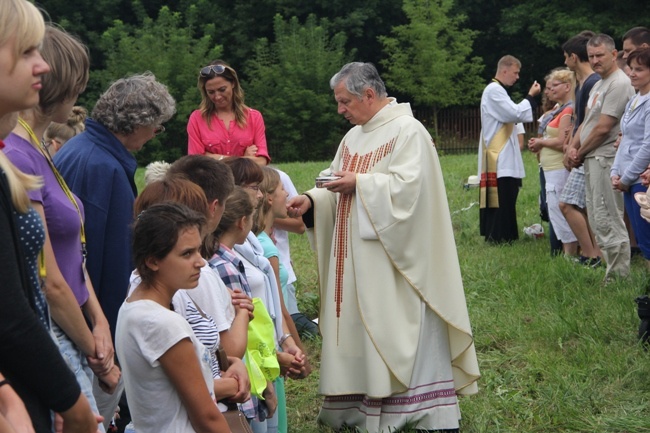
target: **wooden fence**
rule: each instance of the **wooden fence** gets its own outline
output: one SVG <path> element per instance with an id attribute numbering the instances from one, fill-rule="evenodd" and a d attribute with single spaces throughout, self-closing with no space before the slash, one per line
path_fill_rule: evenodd
<path id="1" fill-rule="evenodd" d="M 436 147 L 446 153 L 473 153 L 477 152 L 479 141 L 481 126 L 479 105 L 469 107 L 454 107 L 443 109 L 438 112 L 438 127 L 439 135 L 436 140 Z M 414 108 L 414 115 L 419 120 L 427 127 L 432 135 L 434 135 L 434 123 L 433 119 L 434 113 L 432 109 L 426 108 L 422 109 Z M 537 132 L 537 119 L 539 116 L 537 113 L 534 117 L 534 122 L 524 124 L 526 131 L 526 137 L 536 136 Z"/>

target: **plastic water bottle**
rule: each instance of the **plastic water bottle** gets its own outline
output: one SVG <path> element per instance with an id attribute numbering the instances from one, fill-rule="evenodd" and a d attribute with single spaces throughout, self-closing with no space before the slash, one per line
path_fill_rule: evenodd
<path id="1" fill-rule="evenodd" d="M 125 426 L 124 433 L 136 433 L 136 431 L 134 427 L 133 422 L 131 422 Z"/>

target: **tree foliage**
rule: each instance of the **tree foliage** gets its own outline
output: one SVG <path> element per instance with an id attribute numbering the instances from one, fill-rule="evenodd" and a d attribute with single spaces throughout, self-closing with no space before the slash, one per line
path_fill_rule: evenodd
<path id="1" fill-rule="evenodd" d="M 94 74 L 92 79 L 98 83 L 98 87 L 104 89 L 115 79 L 129 75 L 150 71 L 156 76 L 157 80 L 165 84 L 176 101 L 176 114 L 166 126 L 167 132 L 161 137 L 166 144 L 157 139 L 146 145 L 138 157 L 142 163 L 154 159 L 165 159 L 172 160 L 187 152 L 186 124 L 190 114 L 200 104 L 200 95 L 196 85 L 199 69 L 211 59 L 219 57 L 221 53 L 221 46 L 215 46 L 208 35 L 196 40 L 192 37 L 190 29 L 182 25 L 182 17 L 180 13 L 171 11 L 165 6 L 160 11 L 156 19 L 145 18 L 141 26 L 135 27 L 129 26 L 118 20 L 102 35 L 100 45 L 106 55 L 106 68 Z"/>
<path id="2" fill-rule="evenodd" d="M 387 71 L 384 76 L 388 86 L 408 96 L 419 106 L 431 106 L 435 111 L 445 107 L 475 102 L 482 89 L 483 82 L 480 76 L 483 69 L 482 60 L 478 57 L 472 57 L 472 44 L 477 32 L 462 26 L 467 17 L 460 14 L 452 15 L 453 0 L 404 0 L 404 10 L 409 22 L 405 24 L 394 27 L 390 36 L 380 36 L 386 58 L 381 62 Z"/>
<path id="3" fill-rule="evenodd" d="M 277 5 L 278 13 L 285 17 L 297 16 L 300 20 L 304 20 L 310 15 L 315 15 L 320 18 L 327 19 L 332 34 L 343 32 L 347 39 L 345 47 L 349 51 L 355 50 L 359 61 L 367 61 L 377 63 L 382 54 L 382 47 L 377 37 L 389 33 L 392 27 L 406 21 L 402 8 L 402 1 L 376 0 L 315 0 L 308 2 L 304 2 L 292 0 L 278 0 Z"/>
<path id="4" fill-rule="evenodd" d="M 502 31 L 507 35 L 522 34 L 528 34 L 531 38 L 544 46 L 555 49 L 568 39 L 583 30 L 591 30 L 597 33 L 607 33 L 615 39 L 620 41 L 621 36 L 629 29 L 635 26 L 648 25 L 647 19 L 650 15 L 650 2 L 634 2 L 634 7 L 628 2 L 605 2 L 601 0 L 586 2 L 578 2 L 568 7 L 566 2 L 537 0 L 529 0 L 503 10 L 501 25 Z"/>
<path id="5" fill-rule="evenodd" d="M 492 77 L 498 58 L 511 53 L 522 61 L 521 79 L 512 89 L 513 94 L 525 94 L 533 80 L 540 81 L 549 70 L 563 63 L 561 44 L 572 35 L 586 29 L 610 34 L 620 46 L 621 36 L 631 27 L 648 24 L 650 2 L 615 2 L 600 0 L 573 3 L 557 0 L 315 0 L 308 2 L 297 0 L 84 0 L 34 0 L 54 22 L 78 36 L 89 46 L 91 55 L 91 83 L 79 102 L 90 108 L 109 82 L 129 73 L 151 70 L 170 87 L 180 108 L 161 139 L 172 144 L 168 160 L 183 151 L 186 142 L 185 122 L 190 111 L 198 106 L 199 96 L 195 86 L 197 68 L 218 56 L 236 67 L 248 93 L 248 103 L 262 110 L 267 122 L 267 132 L 275 160 L 328 156 L 347 126 L 335 113 L 328 82 L 329 77 L 345 63 L 352 60 L 371 62 L 377 65 L 392 94 L 413 102 L 417 109 L 479 104 L 478 77 L 485 83 Z M 154 156 L 164 155 L 168 150 L 156 142 L 147 145 L 139 156 L 141 163 Z"/>
<path id="6" fill-rule="evenodd" d="M 279 14 L 274 18 L 275 43 L 262 38 L 257 45 L 254 57 L 247 65 L 250 79 L 246 86 L 247 102 L 262 112 L 265 119 L 268 143 L 273 157 L 283 161 L 298 160 L 318 160 L 329 159 L 333 156 L 346 125 L 337 113 L 328 80 L 351 58 L 344 50 L 345 37 L 341 32 L 329 37 L 328 21 L 319 22 L 313 14 L 302 25 L 295 16 L 286 22 Z"/>

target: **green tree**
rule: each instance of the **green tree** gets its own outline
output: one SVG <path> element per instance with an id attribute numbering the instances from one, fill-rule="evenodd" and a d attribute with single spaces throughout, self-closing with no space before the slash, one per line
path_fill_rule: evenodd
<path id="1" fill-rule="evenodd" d="M 167 132 L 148 143 L 138 155 L 139 163 L 144 164 L 157 159 L 173 160 L 186 153 L 187 143 L 186 124 L 191 112 L 199 106 L 200 95 L 196 86 L 199 69 L 210 59 L 220 57 L 221 47 L 213 44 L 209 35 L 196 40 L 192 37 L 190 29 L 182 26 L 182 17 L 180 13 L 171 11 L 165 6 L 160 9 L 157 19 L 145 18 L 141 26 L 135 27 L 129 26 L 118 20 L 101 37 L 100 45 L 106 54 L 106 68 L 93 74 L 92 79 L 96 81 L 101 89 L 105 89 L 114 79 L 151 70 L 158 80 L 168 86 L 170 92 L 176 100 L 176 114 L 166 125 Z"/>
<path id="2" fill-rule="evenodd" d="M 345 123 L 337 113 L 328 80 L 351 58 L 344 52 L 345 36 L 341 33 L 330 35 L 327 21 L 318 22 L 316 16 L 310 15 L 303 26 L 295 16 L 286 23 L 279 14 L 274 18 L 275 43 L 262 38 L 257 45 L 255 56 L 247 65 L 249 81 L 246 85 L 247 103 L 262 111 L 265 119 L 267 140 L 274 159 L 283 161 L 331 159 L 346 127 Z"/>
<path id="3" fill-rule="evenodd" d="M 278 12 L 285 17 L 297 16 L 299 20 L 305 20 L 308 16 L 313 14 L 322 19 L 327 19 L 331 33 L 343 32 L 347 39 L 345 47 L 349 51 L 355 49 L 358 55 L 358 61 L 371 62 L 377 65 L 382 54 L 382 47 L 377 37 L 388 34 L 392 26 L 400 25 L 406 22 L 406 18 L 402 9 L 402 0 L 313 0 L 309 2 L 297 0 L 278 0 L 277 4 Z"/>
<path id="4" fill-rule="evenodd" d="M 559 50 L 562 43 L 582 30 L 591 30 L 597 33 L 606 33 L 613 37 L 620 46 L 622 35 L 631 28 L 637 26 L 647 26 L 650 13 L 650 2 L 604 2 L 600 1 L 584 2 L 578 2 L 567 9 L 566 2 L 555 0 L 529 0 L 503 10 L 501 27 L 504 34 L 526 34 L 541 45 Z"/>
<path id="5" fill-rule="evenodd" d="M 480 95 L 483 85 L 480 75 L 483 69 L 482 58 L 472 56 L 472 44 L 477 32 L 461 27 L 467 17 L 463 15 L 452 15 L 453 0 L 404 0 L 404 10 L 409 22 L 405 24 L 394 27 L 390 36 L 380 36 L 386 57 L 382 62 L 386 70 L 384 74 L 387 86 L 411 98 L 416 105 L 431 107 L 434 112 L 434 134 L 438 137 L 437 114 L 441 108 L 456 105 L 475 103 Z"/>
<path id="6" fill-rule="evenodd" d="M 240 76 L 246 78 L 248 74 L 243 65 L 254 55 L 255 41 L 261 38 L 273 38 L 273 18 L 276 12 L 275 0 L 240 0 L 236 1 L 226 0 L 180 0 L 179 10 L 184 12 L 188 25 L 192 30 L 195 37 L 210 36 L 222 46 L 222 58 L 235 68 Z M 205 25 L 212 22 L 210 26 Z"/>

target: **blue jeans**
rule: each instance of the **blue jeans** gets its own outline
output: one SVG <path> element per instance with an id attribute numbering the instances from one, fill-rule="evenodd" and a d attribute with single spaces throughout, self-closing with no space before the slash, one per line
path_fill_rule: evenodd
<path id="1" fill-rule="evenodd" d="M 81 351 L 69 338 L 64 332 L 56 323 L 52 322 L 52 330 L 58 341 L 60 353 L 66 361 L 68 365 L 73 372 L 80 386 L 82 392 L 87 398 L 90 404 L 93 413 L 98 414 L 99 413 L 93 391 L 93 379 L 94 375 L 88 364 L 86 357 Z M 99 424 L 98 428 L 101 432 L 105 432 L 103 425 Z"/>
<path id="2" fill-rule="evenodd" d="M 260 422 L 256 419 L 252 419 L 251 426 L 254 433 L 287 433 L 286 396 L 284 386 L 284 379 L 280 377 L 273 381 L 278 401 L 278 405 L 276 411 L 272 417 Z"/>
<path id="3" fill-rule="evenodd" d="M 640 207 L 634 198 L 634 194 L 638 192 L 646 192 L 647 188 L 638 183 L 630 186 L 629 191 L 624 193 L 624 202 L 626 211 L 639 247 L 641 250 L 645 259 L 650 261 L 650 223 L 641 217 L 640 212 Z"/>

